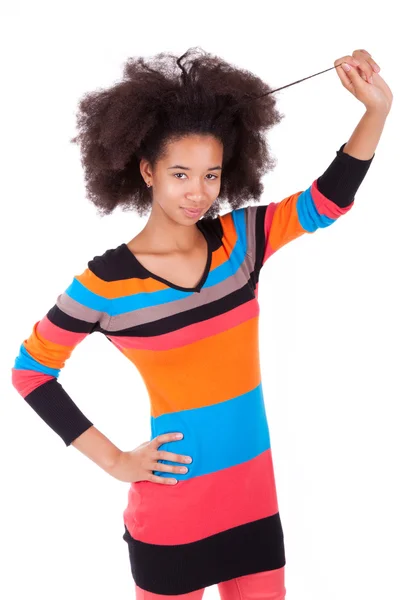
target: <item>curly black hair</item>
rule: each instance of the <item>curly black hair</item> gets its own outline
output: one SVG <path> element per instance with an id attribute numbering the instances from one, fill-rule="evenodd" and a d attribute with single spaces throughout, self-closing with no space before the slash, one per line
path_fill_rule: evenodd
<path id="1" fill-rule="evenodd" d="M 258 77 L 246 70 L 238 68 L 195 46 L 179 57 L 167 52 L 160 53 L 147 60 L 141 57 L 128 59 L 124 67 L 123 78 L 112 87 L 86 93 L 79 102 L 77 120 L 78 135 L 69 141 L 81 143 L 81 161 L 84 171 L 88 199 L 95 204 L 101 216 L 109 214 L 118 206 L 123 210 L 136 210 L 141 217 L 150 210 L 152 205 L 152 192 L 145 184 L 139 168 L 142 157 L 154 167 L 158 159 L 164 157 L 168 143 L 191 134 L 212 134 L 223 144 L 223 173 L 219 195 L 204 216 L 216 217 L 223 201 L 227 201 L 233 210 L 252 199 L 258 201 L 263 191 L 261 176 L 275 167 L 275 160 L 271 157 L 268 144 L 262 132 L 280 122 L 284 116 L 276 110 L 276 99 L 266 92 L 271 89 Z"/>

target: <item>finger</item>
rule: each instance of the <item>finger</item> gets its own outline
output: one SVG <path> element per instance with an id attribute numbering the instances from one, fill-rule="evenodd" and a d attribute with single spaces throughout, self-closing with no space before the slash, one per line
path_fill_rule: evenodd
<path id="1" fill-rule="evenodd" d="M 372 57 L 370 53 L 369 53 L 364 49 L 360 49 L 353 52 L 353 56 L 358 59 L 360 57 L 361 61 L 366 61 L 371 67 L 373 71 L 377 73 L 380 71 L 380 67 Z"/>
<path id="2" fill-rule="evenodd" d="M 179 439 L 182 439 L 182 435 L 178 432 L 173 432 L 175 433 L 160 434 L 162 435 L 156 436 L 152 441 L 151 439 L 151 444 L 156 447 L 160 446 L 161 445 L 170 441 L 175 441 Z"/>
<path id="3" fill-rule="evenodd" d="M 359 58 L 362 60 L 364 60 L 370 57 L 371 57 L 370 53 L 364 49 L 356 49 L 352 54 L 352 56 L 356 56 L 354 57 Z"/>
<path id="4" fill-rule="evenodd" d="M 342 57 L 334 62 L 335 67 L 337 67 L 341 65 L 345 62 L 349 64 L 351 64 L 355 66 L 359 66 L 360 64 L 360 60 L 356 60 L 358 59 L 353 57 L 353 56 L 348 55 L 343 57 Z"/>
<path id="5" fill-rule="evenodd" d="M 371 58 L 368 61 L 374 73 L 378 73 L 380 70 L 380 68 L 378 64 Z"/>
<path id="6" fill-rule="evenodd" d="M 355 96 L 355 90 L 359 87 L 362 80 L 361 76 L 356 68 L 352 66 L 345 62 L 338 68 L 338 74 L 345 88 L 349 91 Z M 347 71 L 345 70 L 345 66 L 349 66 L 351 70 Z"/>
<path id="7" fill-rule="evenodd" d="M 357 68 L 354 68 L 349 65 L 351 70 L 347 71 L 344 71 L 345 75 L 349 82 L 344 84 L 346 88 L 354 94 L 358 89 L 362 90 L 365 83 L 362 78 Z"/>
<path id="8" fill-rule="evenodd" d="M 156 470 L 165 472 L 174 473 L 180 473 L 184 474 L 188 472 L 188 468 L 184 466 L 171 465 L 156 461 L 156 462 L 152 463 L 151 468 L 152 470 Z"/>
<path id="9" fill-rule="evenodd" d="M 362 60 L 360 66 L 358 67 L 360 72 L 360 74 L 363 80 L 372 83 L 372 76 L 374 72 L 373 67 L 368 60 Z"/>
<path id="10" fill-rule="evenodd" d="M 161 460 L 168 460 L 172 462 L 174 462 L 191 463 L 192 461 L 191 457 L 174 453 L 166 451 L 157 451 L 156 454 L 156 459 Z"/>
<path id="11" fill-rule="evenodd" d="M 177 480 L 173 478 L 169 478 L 155 475 L 151 473 L 150 472 L 148 481 L 149 481 L 166 485 L 175 485 L 177 482 Z"/>
<path id="12" fill-rule="evenodd" d="M 348 76 L 344 68 L 345 62 L 342 62 L 342 64 L 337 66 L 336 70 L 340 79 L 342 83 L 346 89 L 350 89 L 351 87 L 351 80 Z"/>
<path id="13" fill-rule="evenodd" d="M 363 53 L 362 56 L 361 60 L 366 62 L 371 68 L 374 72 L 378 72 L 380 71 L 380 67 L 379 66 L 369 53 L 363 50 L 358 51 Z"/>

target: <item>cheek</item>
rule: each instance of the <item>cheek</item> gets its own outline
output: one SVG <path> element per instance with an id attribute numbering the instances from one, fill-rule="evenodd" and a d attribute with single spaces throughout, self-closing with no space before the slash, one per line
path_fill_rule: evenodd
<path id="1" fill-rule="evenodd" d="M 181 181 L 172 177 L 164 180 L 159 188 L 164 198 L 172 200 L 182 194 L 184 187 Z"/>
<path id="2" fill-rule="evenodd" d="M 177 199 L 181 193 L 181 188 L 178 181 L 171 180 L 167 178 L 155 183 L 154 187 L 156 191 L 156 195 L 160 204 L 167 205 L 177 200 Z"/>
<path id="3" fill-rule="evenodd" d="M 189 190 L 185 185 L 185 180 L 181 180 L 173 177 L 170 179 L 164 179 L 157 184 L 157 196 L 160 198 L 159 203 L 166 211 L 169 208 L 173 209 L 180 205 L 184 200 L 185 193 Z M 221 180 L 219 177 L 218 181 L 210 181 L 209 185 L 205 185 L 203 191 L 205 195 L 209 200 L 211 202 L 217 198 L 220 192 L 221 184 Z"/>
<path id="4" fill-rule="evenodd" d="M 156 199 L 158 203 L 161 207 L 165 213 L 172 215 L 175 214 L 180 205 L 184 203 L 183 201 L 184 197 L 183 187 L 179 185 L 173 181 L 164 181 L 161 185 L 157 187 Z"/>

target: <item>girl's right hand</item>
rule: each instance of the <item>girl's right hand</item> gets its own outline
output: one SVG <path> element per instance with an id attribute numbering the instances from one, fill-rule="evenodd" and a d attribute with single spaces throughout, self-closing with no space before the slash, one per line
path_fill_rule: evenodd
<path id="1" fill-rule="evenodd" d="M 177 479 L 154 475 L 151 471 L 162 471 L 174 473 L 186 473 L 188 469 L 185 467 L 170 465 L 158 462 L 158 460 L 166 460 L 174 462 L 190 463 L 192 461 L 191 457 L 166 451 L 159 451 L 158 448 L 161 444 L 172 441 L 176 441 L 182 438 L 176 438 L 177 433 L 170 433 L 160 435 L 150 441 L 145 442 L 132 451 L 121 451 L 115 464 L 108 472 L 114 477 L 120 481 L 126 482 L 149 481 L 156 483 L 172 485 L 177 483 Z"/>

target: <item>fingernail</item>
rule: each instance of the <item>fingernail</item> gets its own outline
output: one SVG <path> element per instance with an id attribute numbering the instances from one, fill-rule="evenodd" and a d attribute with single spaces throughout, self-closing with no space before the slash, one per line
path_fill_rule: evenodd
<path id="1" fill-rule="evenodd" d="M 360 65 L 360 61 L 356 60 L 358 59 L 353 59 L 353 61 L 358 67 Z"/>
<path id="2" fill-rule="evenodd" d="M 343 63 L 343 67 L 345 71 L 350 71 L 350 67 L 351 68 L 349 64 L 345 63 Z"/>
<path id="3" fill-rule="evenodd" d="M 374 65 L 373 69 L 375 72 L 379 72 L 380 70 L 379 66 L 375 65 Z"/>
<path id="4" fill-rule="evenodd" d="M 176 440 L 177 439 L 181 439 L 183 436 L 183 435 L 179 433 L 175 435 Z"/>

